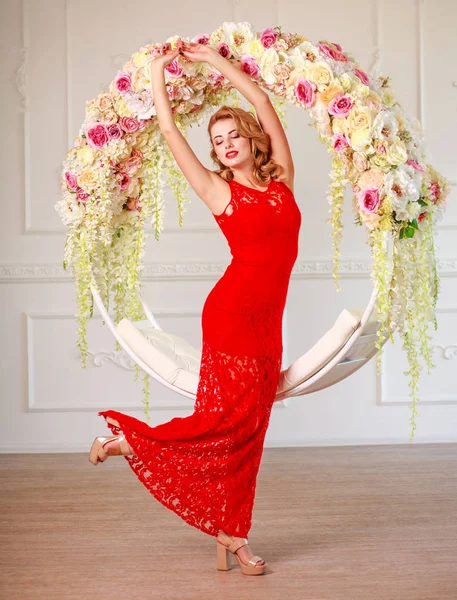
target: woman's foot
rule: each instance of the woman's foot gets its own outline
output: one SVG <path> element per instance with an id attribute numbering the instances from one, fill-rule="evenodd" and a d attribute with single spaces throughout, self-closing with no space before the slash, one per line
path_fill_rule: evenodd
<path id="1" fill-rule="evenodd" d="M 250 558 L 254 556 L 250 549 L 249 545 L 245 545 L 238 549 L 236 553 L 240 558 L 241 561 L 245 564 L 247 564 Z M 227 541 L 227 536 L 233 540 L 238 540 L 236 539 L 243 540 L 247 538 L 240 538 L 232 536 L 226 534 L 220 529 L 217 539 L 222 543 L 226 545 L 228 540 Z M 256 564 L 261 565 L 266 563 L 262 558 L 261 560 L 257 561 Z"/>
<path id="2" fill-rule="evenodd" d="M 128 444 L 124 437 L 125 443 L 128 447 L 128 452 L 126 453 L 124 446 L 124 451 L 121 450 L 119 437 L 110 441 L 103 446 L 103 449 L 108 456 L 127 455 L 133 455 L 134 453 L 133 449 Z"/>
<path id="3" fill-rule="evenodd" d="M 89 461 L 95 465 L 105 461 L 110 455 L 127 455 L 134 454 L 133 450 L 127 442 L 123 434 L 108 437 L 102 436 L 96 438 L 93 443 L 89 453 Z"/>

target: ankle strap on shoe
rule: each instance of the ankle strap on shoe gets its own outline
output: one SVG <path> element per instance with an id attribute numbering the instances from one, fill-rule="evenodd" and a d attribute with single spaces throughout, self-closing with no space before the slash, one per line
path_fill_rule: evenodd
<path id="1" fill-rule="evenodd" d="M 248 545 L 248 543 L 246 539 L 237 539 L 230 543 L 229 547 L 228 545 L 229 552 L 230 550 L 233 554 L 234 553 L 240 548 Z"/>

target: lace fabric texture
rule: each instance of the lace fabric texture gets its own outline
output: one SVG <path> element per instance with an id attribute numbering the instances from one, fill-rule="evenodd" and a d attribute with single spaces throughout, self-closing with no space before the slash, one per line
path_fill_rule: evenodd
<path id="1" fill-rule="evenodd" d="M 202 357 L 194 413 L 186 418 L 176 417 L 166 423 L 151 427 L 142 421 L 114 410 L 103 411 L 98 414 L 118 420 L 120 429 L 107 422 L 114 435 L 122 431 L 135 454 L 124 457 L 138 478 L 156 499 L 189 524 L 210 535 L 217 536 L 220 529 L 233 536 L 247 538 L 251 525 L 257 476 L 263 451 L 263 446 L 281 370 L 282 356 L 282 320 L 291 272 L 298 254 L 298 238 L 301 222 L 301 214 L 290 189 L 283 182 L 273 181 L 265 192 L 261 192 L 232 181 L 230 185 L 232 193 L 231 199 L 222 214 L 214 216 L 230 247 L 232 261 L 207 297 L 202 312 Z"/>

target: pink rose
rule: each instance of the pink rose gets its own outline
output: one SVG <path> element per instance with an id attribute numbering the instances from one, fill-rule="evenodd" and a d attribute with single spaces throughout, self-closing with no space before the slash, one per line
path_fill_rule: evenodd
<path id="1" fill-rule="evenodd" d="M 133 133 L 137 131 L 139 127 L 139 124 L 136 118 L 132 117 L 121 117 L 120 122 L 119 124 L 123 131 L 127 133 Z"/>
<path id="2" fill-rule="evenodd" d="M 141 153 L 133 152 L 131 157 L 123 161 L 119 164 L 119 170 L 124 173 L 128 174 L 129 176 L 133 176 L 141 167 L 143 163 L 143 157 Z"/>
<path id="3" fill-rule="evenodd" d="M 210 35 L 208 34 L 202 34 L 194 37 L 192 41 L 195 43 L 206 45 L 208 44 L 210 39 Z"/>
<path id="4" fill-rule="evenodd" d="M 107 130 L 111 140 L 116 139 L 120 139 L 122 136 L 122 130 L 119 124 L 118 123 L 107 126 Z"/>
<path id="5" fill-rule="evenodd" d="M 120 172 L 116 174 L 115 178 L 120 187 L 120 192 L 125 192 L 128 187 L 131 180 L 131 178 L 126 174 L 128 173 Z"/>
<path id="6" fill-rule="evenodd" d="M 335 51 L 334 54 L 335 61 L 336 60 L 342 62 L 349 62 L 349 60 L 344 53 Z"/>
<path id="7" fill-rule="evenodd" d="M 358 194 L 358 201 L 360 209 L 364 212 L 369 213 L 376 213 L 380 205 L 380 195 L 378 187 L 369 187 L 361 190 Z"/>
<path id="8" fill-rule="evenodd" d="M 264 48 L 270 48 L 276 41 L 278 37 L 278 34 L 271 28 L 267 28 L 262 31 L 260 36 L 260 40 Z"/>
<path id="9" fill-rule="evenodd" d="M 343 151 L 350 146 L 349 140 L 347 136 L 340 133 L 339 133 L 334 136 L 334 146 L 333 144 L 334 149 L 338 152 L 342 152 Z"/>
<path id="10" fill-rule="evenodd" d="M 303 78 L 298 80 L 295 86 L 295 95 L 300 102 L 305 106 L 309 107 L 314 105 L 316 101 L 316 94 L 315 96 L 316 85 Z"/>
<path id="11" fill-rule="evenodd" d="M 338 51 L 342 52 L 342 48 L 341 45 L 338 44 L 333 42 L 332 44 L 336 47 Z"/>
<path id="12" fill-rule="evenodd" d="M 146 129 L 149 119 L 139 119 L 138 122 L 138 131 L 140 132 Z"/>
<path id="13" fill-rule="evenodd" d="M 408 159 L 405 163 L 413 167 L 417 170 L 421 172 L 425 172 L 425 170 L 418 162 L 411 159 Z"/>
<path id="14" fill-rule="evenodd" d="M 339 50 L 335 50 L 327 44 L 318 44 L 319 49 L 326 57 L 342 62 L 347 62 L 350 60 Z"/>
<path id="15" fill-rule="evenodd" d="M 165 70 L 170 77 L 177 78 L 177 79 L 182 77 L 184 73 L 184 72 L 183 68 L 179 65 L 177 58 L 174 58 L 165 68 Z"/>
<path id="16" fill-rule="evenodd" d="M 376 146 L 376 152 L 379 154 L 386 154 L 387 152 L 387 144 L 384 142 L 379 142 Z"/>
<path id="17" fill-rule="evenodd" d="M 340 94 L 333 98 L 328 105 L 328 112 L 332 115 L 338 117 L 346 117 L 350 112 L 353 106 L 351 98 L 347 95 L 342 95 Z"/>
<path id="18" fill-rule="evenodd" d="M 359 69 L 355 68 L 353 72 L 360 80 L 364 85 L 369 86 L 369 80 L 367 76 L 364 72 Z"/>
<path id="19" fill-rule="evenodd" d="M 431 182 L 430 186 L 427 188 L 432 192 L 431 201 L 434 205 L 437 202 L 441 195 L 441 189 L 438 183 L 436 182 Z"/>
<path id="20" fill-rule="evenodd" d="M 120 95 L 124 95 L 131 90 L 131 78 L 130 74 L 126 72 L 121 72 L 123 73 L 119 73 L 115 80 L 115 85 L 117 90 L 119 91 Z"/>
<path id="21" fill-rule="evenodd" d="M 213 71 L 208 74 L 207 78 L 212 86 L 216 88 L 222 86 L 224 81 L 224 76 L 221 74 Z"/>
<path id="22" fill-rule="evenodd" d="M 77 201 L 78 201 L 84 204 L 86 203 L 90 196 L 90 194 L 85 192 L 83 189 L 78 187 L 76 197 Z"/>
<path id="23" fill-rule="evenodd" d="M 76 191 L 78 189 L 77 178 L 75 175 L 69 172 L 65 172 L 65 176 L 67 184 L 68 189 L 72 191 Z"/>
<path id="24" fill-rule="evenodd" d="M 247 75 L 254 78 L 258 78 L 261 73 L 260 68 L 254 57 L 250 55 L 247 55 L 242 57 L 240 65 L 241 71 Z"/>
<path id="25" fill-rule="evenodd" d="M 232 53 L 230 48 L 227 43 L 220 42 L 218 45 L 218 51 L 221 56 L 227 59 L 231 57 Z"/>
<path id="26" fill-rule="evenodd" d="M 101 124 L 98 124 L 93 127 L 89 128 L 87 132 L 87 140 L 89 145 L 97 149 L 102 147 L 109 142 L 109 135 L 106 126 Z"/>

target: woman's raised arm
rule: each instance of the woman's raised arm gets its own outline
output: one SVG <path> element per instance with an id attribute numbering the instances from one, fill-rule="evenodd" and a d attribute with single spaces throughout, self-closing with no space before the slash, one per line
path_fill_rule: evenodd
<path id="1" fill-rule="evenodd" d="M 164 54 L 155 58 L 150 65 L 152 89 L 158 122 L 160 130 L 172 153 L 178 166 L 195 192 L 214 213 L 219 208 L 213 205 L 212 199 L 215 194 L 215 184 L 218 176 L 214 174 L 202 164 L 177 126 L 175 122 L 165 84 L 164 67 L 180 53 L 180 43 L 175 50 L 166 49 Z"/>
<path id="2" fill-rule="evenodd" d="M 282 166 L 284 171 L 282 179 L 293 189 L 294 167 L 292 156 L 284 129 L 268 96 L 262 89 L 237 67 L 210 47 L 200 44 L 190 44 L 182 43 L 182 54 L 191 60 L 206 61 L 228 79 L 232 84 L 254 107 L 259 122 L 264 132 L 270 136 L 271 152 L 271 158 L 278 164 Z"/>

